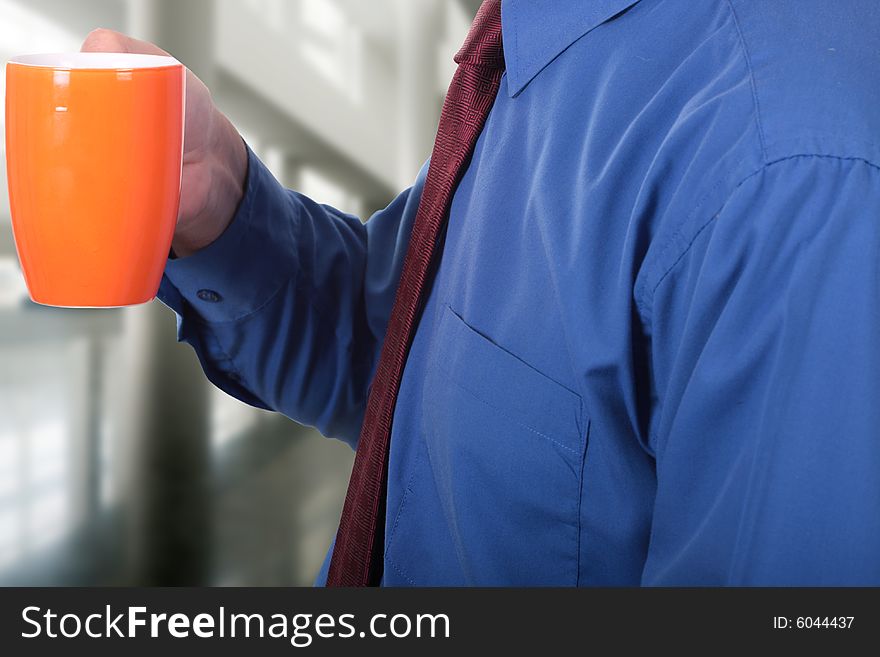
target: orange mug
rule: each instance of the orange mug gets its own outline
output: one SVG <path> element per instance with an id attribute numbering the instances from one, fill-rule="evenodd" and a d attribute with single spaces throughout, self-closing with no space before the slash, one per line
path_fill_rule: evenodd
<path id="1" fill-rule="evenodd" d="M 173 58 L 166 56 L 104 53 L 25 55 L 8 61 L 6 69 L 6 144 L 8 187 L 15 243 L 31 299 L 39 304 L 67 307 L 112 307 L 142 304 L 155 298 L 169 251 L 178 214 L 183 151 L 185 68 Z"/>

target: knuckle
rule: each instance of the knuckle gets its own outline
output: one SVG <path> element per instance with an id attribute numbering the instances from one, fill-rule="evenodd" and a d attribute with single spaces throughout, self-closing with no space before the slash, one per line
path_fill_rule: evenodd
<path id="1" fill-rule="evenodd" d="M 121 47 L 123 42 L 120 35 L 112 30 L 105 28 L 97 28 L 90 31 L 86 37 L 83 45 L 83 49 L 88 50 L 102 50 L 106 51 L 113 50 L 117 50 Z"/>

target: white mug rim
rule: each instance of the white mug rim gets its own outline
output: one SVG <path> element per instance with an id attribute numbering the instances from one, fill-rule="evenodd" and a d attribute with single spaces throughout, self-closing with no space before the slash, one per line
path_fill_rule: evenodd
<path id="1" fill-rule="evenodd" d="M 43 53 L 19 55 L 8 60 L 8 64 L 57 70 L 104 70 L 115 71 L 173 67 L 181 65 L 179 61 L 169 55 L 161 55 L 130 53 L 89 52 L 80 52 L 76 53 Z"/>

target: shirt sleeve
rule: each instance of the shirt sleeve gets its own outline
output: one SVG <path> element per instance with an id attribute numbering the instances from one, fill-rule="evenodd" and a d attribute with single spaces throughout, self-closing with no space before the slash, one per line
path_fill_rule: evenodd
<path id="1" fill-rule="evenodd" d="M 245 195 L 229 227 L 214 243 L 187 258 L 169 259 L 157 297 L 178 315 L 178 339 L 193 346 L 209 380 L 226 392 L 253 406 L 274 410 L 355 445 L 365 405 L 367 390 L 385 331 L 426 172 L 424 168 L 413 186 L 364 224 L 360 220 L 283 188 L 249 148 Z"/>
<path id="2" fill-rule="evenodd" d="M 870 162 L 854 158 L 799 156 L 768 165 L 741 183 L 714 217 L 696 234 L 675 265 L 655 282 L 652 304 L 651 342 L 656 398 L 650 444 L 656 455 L 657 491 L 649 553 L 642 581 L 649 585 L 880 585 L 880 170 Z"/>

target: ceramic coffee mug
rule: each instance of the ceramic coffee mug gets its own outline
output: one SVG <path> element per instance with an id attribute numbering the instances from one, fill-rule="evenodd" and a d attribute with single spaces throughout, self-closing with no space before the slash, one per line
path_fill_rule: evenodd
<path id="1" fill-rule="evenodd" d="M 155 297 L 170 247 L 178 212 L 182 168 L 185 68 L 172 57 L 139 54 L 79 53 L 20 56 L 9 61 L 6 68 L 6 142 L 8 187 L 16 247 L 31 299 L 40 304 L 69 307 L 111 307 L 145 303 Z"/>

